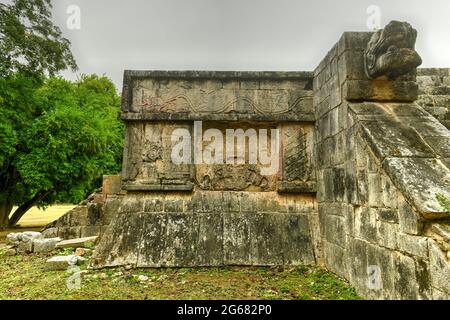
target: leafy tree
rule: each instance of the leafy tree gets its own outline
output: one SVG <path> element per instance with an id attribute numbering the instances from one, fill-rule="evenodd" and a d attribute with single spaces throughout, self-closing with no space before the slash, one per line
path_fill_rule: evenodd
<path id="1" fill-rule="evenodd" d="M 0 135 L 0 173 L 1 189 L 0 204 L 3 208 L 3 214 L 0 218 L 3 222 L 3 227 L 15 225 L 24 214 L 34 205 L 44 206 L 56 202 L 78 202 L 94 189 L 103 174 L 115 173 L 120 170 L 123 128 L 119 119 L 120 99 L 113 84 L 106 77 L 84 76 L 80 81 L 73 83 L 60 78 L 47 78 L 40 87 L 28 82 L 28 78 L 17 75 L 0 81 L 9 88 L 0 91 L 1 118 Z M 19 206 L 8 221 L 8 217 L 14 204 Z M 17 108 L 18 104 L 27 108 Z M 41 114 L 36 116 L 35 111 Z"/>
<path id="2" fill-rule="evenodd" d="M 70 42 L 62 36 L 60 29 L 51 22 L 51 0 L 12 0 L 9 5 L 0 3 L 0 229 L 14 224 L 34 205 L 44 206 L 56 201 L 75 202 L 79 200 L 92 190 L 103 174 L 117 172 L 119 168 L 122 139 L 122 128 L 118 116 L 119 98 L 113 84 L 107 78 L 94 76 L 84 77 L 76 83 L 53 77 L 60 71 L 67 69 L 76 70 L 77 66 L 70 50 Z M 19 206 L 10 219 L 10 214 L 14 205 Z"/>
<path id="3" fill-rule="evenodd" d="M 51 4 L 50 0 L 14 0 L 8 5 L 0 3 L 0 75 L 3 76 L 18 72 L 24 73 L 28 75 L 45 74 L 53 75 L 57 74 L 59 70 L 71 69 L 75 70 L 77 66 L 70 50 L 70 42 L 62 36 L 61 30 L 51 22 Z"/>

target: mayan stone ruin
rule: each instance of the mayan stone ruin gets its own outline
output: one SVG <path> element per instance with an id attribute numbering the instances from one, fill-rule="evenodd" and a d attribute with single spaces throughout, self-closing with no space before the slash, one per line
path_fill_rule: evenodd
<path id="1" fill-rule="evenodd" d="M 92 260 L 92 268 L 129 265 L 136 267 L 149 267 L 313 265 L 321 266 L 348 280 L 361 296 L 371 299 L 450 299 L 450 218 L 435 195 L 450 196 L 450 69 L 417 69 L 423 60 L 415 49 L 417 32 L 409 23 L 393 21 L 377 32 L 345 32 L 313 72 L 124 71 L 122 118 L 126 126 L 123 166 L 121 177 L 105 177 L 103 188 L 55 223 L 55 236 L 70 238 L 101 235 Z M 174 161 L 174 148 L 184 161 Z M 252 147 L 264 150 L 256 155 Z M 245 141 L 244 146 L 232 142 Z"/>

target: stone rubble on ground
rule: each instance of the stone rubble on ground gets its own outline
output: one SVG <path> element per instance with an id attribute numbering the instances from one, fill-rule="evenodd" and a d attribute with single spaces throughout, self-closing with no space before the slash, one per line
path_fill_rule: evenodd
<path id="1" fill-rule="evenodd" d="M 37 253 L 44 253 L 53 251 L 56 247 L 57 243 L 61 242 L 62 239 L 58 237 L 54 238 L 40 239 L 37 239 L 33 240 L 32 245 L 33 245 L 32 252 Z"/>
<path id="2" fill-rule="evenodd" d="M 11 233 L 7 235 L 6 239 L 6 243 L 12 245 L 16 245 L 16 246 L 20 243 L 25 242 L 29 242 L 35 239 L 40 239 L 43 237 L 41 233 L 32 231 L 26 231 L 28 232 L 16 233 Z"/>
<path id="3" fill-rule="evenodd" d="M 29 253 L 33 252 L 33 241 L 40 239 L 42 239 L 42 235 L 40 232 L 28 231 L 27 232 L 17 233 L 11 233 L 7 235 L 6 239 L 6 243 L 14 248 L 16 252 L 24 252 Z M 12 250 L 11 253 L 12 255 Z"/>
<path id="4" fill-rule="evenodd" d="M 18 233 L 11 233 L 6 236 L 6 255 L 14 255 L 18 253 L 45 253 L 50 252 L 58 248 L 76 248 L 75 255 L 82 256 L 91 251 L 90 249 L 84 248 L 95 243 L 97 237 L 90 237 L 67 240 L 63 240 L 58 237 L 53 237 L 55 231 L 50 228 L 41 233 L 41 232 L 30 231 Z"/>
<path id="5" fill-rule="evenodd" d="M 81 257 L 74 255 L 69 255 L 65 256 L 55 256 L 51 258 L 46 261 L 46 265 L 49 270 L 66 270 L 68 267 L 76 265 L 81 262 L 85 260 L 83 257 Z"/>
<path id="6" fill-rule="evenodd" d="M 77 247 L 74 254 L 78 256 L 83 256 L 92 251 L 92 250 L 85 248 L 83 248 L 79 247 L 78 249 Z"/>

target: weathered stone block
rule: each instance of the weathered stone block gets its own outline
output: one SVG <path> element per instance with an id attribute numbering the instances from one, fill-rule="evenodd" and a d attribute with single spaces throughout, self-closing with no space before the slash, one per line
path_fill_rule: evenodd
<path id="1" fill-rule="evenodd" d="M 77 225 L 81 226 L 85 226 L 89 225 L 90 226 L 94 226 L 102 224 L 102 218 L 104 211 L 104 204 L 102 203 L 98 203 L 92 202 L 87 204 L 87 216 L 84 220 L 88 219 L 85 223 L 81 222 Z"/>
<path id="2" fill-rule="evenodd" d="M 381 174 L 381 178 L 382 200 L 382 206 L 385 208 L 389 208 L 394 209 L 398 207 L 397 200 L 397 190 L 390 180 L 385 174 Z M 396 222 L 395 220 L 392 222 Z"/>
<path id="3" fill-rule="evenodd" d="M 205 266 L 222 266 L 224 262 L 223 229 L 223 225 L 222 214 L 219 212 L 215 212 L 209 213 L 197 213 L 198 221 L 198 241 L 196 245 L 196 265 Z"/>
<path id="4" fill-rule="evenodd" d="M 355 230 L 355 237 L 368 241 L 372 243 L 377 243 L 377 236 L 376 213 L 376 209 L 373 209 L 365 207 L 357 207 L 355 210 L 355 220 L 354 224 Z"/>
<path id="5" fill-rule="evenodd" d="M 240 200 L 240 208 L 241 212 L 256 212 L 257 208 L 257 197 L 256 197 L 251 193 L 241 193 Z"/>
<path id="6" fill-rule="evenodd" d="M 399 196 L 399 211 L 398 209 L 399 216 L 399 220 L 400 230 L 405 233 L 415 235 L 421 234 L 423 228 L 423 224 L 420 218 L 410 205 L 404 200 L 403 196 Z"/>
<path id="7" fill-rule="evenodd" d="M 325 239 L 329 242 L 340 246 L 345 249 L 346 245 L 346 234 L 347 232 L 344 218 L 338 216 L 330 215 L 326 215 L 324 221 L 321 222 L 324 223 L 324 235 Z"/>
<path id="8" fill-rule="evenodd" d="M 399 225 L 381 221 L 377 221 L 377 232 L 378 244 L 384 247 L 389 248 L 394 250 L 397 248 L 398 244 L 398 226 Z"/>
<path id="9" fill-rule="evenodd" d="M 46 239 L 37 239 L 33 240 L 33 252 L 36 253 L 44 253 L 49 252 L 55 249 L 57 244 L 62 240 L 59 238 L 48 238 Z"/>
<path id="10" fill-rule="evenodd" d="M 424 237 L 410 235 L 402 233 L 398 233 L 398 244 L 399 250 L 406 253 L 410 255 L 414 255 L 420 257 L 424 259 L 428 259 L 428 238 Z"/>
<path id="11" fill-rule="evenodd" d="M 396 254 L 391 250 L 375 245 L 368 244 L 366 248 L 367 262 L 364 279 L 365 281 L 365 287 L 363 292 L 366 292 L 367 297 L 375 299 L 397 299 L 395 286 L 396 284 L 396 269 L 395 264 Z"/>
<path id="12" fill-rule="evenodd" d="M 163 266 L 162 260 L 162 256 L 166 250 L 166 246 L 170 246 L 166 238 L 168 218 L 168 214 L 164 213 L 146 213 L 141 216 L 141 228 L 137 230 L 140 234 L 129 239 L 131 247 L 135 241 L 134 246 L 138 246 L 138 248 L 135 247 L 127 248 L 127 252 L 134 253 L 137 251 L 136 265 L 140 267 L 159 267 Z M 131 259 L 129 263 L 132 263 L 136 254 L 133 255 L 129 254 Z M 188 246 L 186 250 L 191 250 Z"/>
<path id="13" fill-rule="evenodd" d="M 172 199 L 168 199 L 166 198 L 164 202 L 164 212 L 173 212 L 171 213 L 179 212 L 183 212 L 184 210 L 184 201 L 182 200 Z"/>
<path id="14" fill-rule="evenodd" d="M 222 207 L 225 212 L 239 212 L 240 210 L 240 200 L 239 193 L 235 192 L 224 192 L 223 195 L 223 203 Z M 263 198 L 261 202 L 261 203 L 264 204 L 266 203 Z M 258 201 L 258 207 L 260 204 L 258 199 Z"/>
<path id="15" fill-rule="evenodd" d="M 418 286 L 419 299 L 427 300 L 432 299 L 432 288 L 430 272 L 429 261 L 428 259 L 415 259 L 416 277 L 417 282 Z"/>
<path id="16" fill-rule="evenodd" d="M 164 199 L 159 197 L 156 197 L 152 198 L 147 198 L 145 201 L 144 208 L 144 212 L 152 213 L 163 212 L 164 204 Z"/>
<path id="17" fill-rule="evenodd" d="M 89 237 L 99 236 L 100 234 L 101 229 L 100 226 L 83 226 L 81 227 L 80 228 L 80 237 L 84 238 Z"/>
<path id="18" fill-rule="evenodd" d="M 395 289 L 399 299 L 412 300 L 417 300 L 419 297 L 419 289 L 418 282 L 416 277 L 415 260 L 403 254 L 399 254 L 395 262 L 396 271 L 395 284 Z"/>
<path id="19" fill-rule="evenodd" d="M 358 293 L 362 293 L 366 292 L 367 288 L 367 247 L 368 243 L 364 241 L 351 237 L 350 236 L 348 240 L 347 257 L 348 273 L 348 277 L 353 286 L 357 289 Z"/>
<path id="20" fill-rule="evenodd" d="M 400 122 L 386 119 L 382 121 L 361 121 L 363 135 L 371 147 L 372 151 L 377 155 L 378 159 L 383 159 L 387 157 L 431 157 L 433 153 L 431 149 L 425 144 L 422 141 L 419 135 L 410 127 Z"/>
<path id="21" fill-rule="evenodd" d="M 450 156 L 450 132 L 447 131 L 447 133 L 445 136 L 431 137 L 424 137 L 424 139 L 431 147 L 435 154 L 441 157 L 446 157 Z"/>
<path id="22" fill-rule="evenodd" d="M 309 225 L 311 234 L 311 238 L 315 260 L 316 264 L 319 266 L 324 266 L 325 264 L 324 258 L 322 232 L 321 232 L 319 215 L 317 213 L 313 213 L 308 215 L 309 221 Z"/>
<path id="23" fill-rule="evenodd" d="M 63 240 L 56 244 L 56 248 L 69 248 L 86 247 L 95 244 L 96 241 L 98 237 L 97 236 L 93 236 L 91 237 L 79 238 L 75 239 Z"/>
<path id="24" fill-rule="evenodd" d="M 167 220 L 166 233 L 164 237 L 165 245 L 161 257 L 161 265 L 169 267 L 182 266 L 193 266 L 196 264 L 197 244 L 198 239 L 197 214 L 177 212 L 172 212 L 168 214 Z"/>
<path id="25" fill-rule="evenodd" d="M 339 246 L 334 244 L 327 241 L 323 241 L 324 253 L 326 264 L 329 269 L 335 273 L 342 277 L 347 277 L 347 262 L 345 253 L 345 249 Z"/>
<path id="26" fill-rule="evenodd" d="M 58 227 L 58 232 L 57 236 L 63 239 L 71 239 L 78 238 L 80 237 L 81 227 L 77 226 L 79 227 Z"/>
<path id="27" fill-rule="evenodd" d="M 450 294 L 450 265 L 446 258 L 444 254 L 436 243 L 430 239 L 429 244 L 430 270 L 432 286 L 447 294 Z"/>
<path id="28" fill-rule="evenodd" d="M 122 196 L 118 196 L 108 195 L 107 199 L 103 208 L 103 213 L 101 217 L 101 224 L 104 225 L 109 225 L 113 219 L 114 219 L 118 212 L 123 197 Z"/>
<path id="29" fill-rule="evenodd" d="M 33 241 L 31 240 L 26 242 L 21 242 L 15 247 L 17 247 L 17 251 L 19 252 L 32 253 L 33 251 Z"/>
<path id="30" fill-rule="evenodd" d="M 50 227 L 52 228 L 48 228 L 43 231 L 42 230 L 42 234 L 43 238 L 56 238 L 57 236 L 58 229 L 54 227 Z"/>
<path id="31" fill-rule="evenodd" d="M 245 90 L 252 90 L 259 89 L 260 83 L 259 81 L 240 81 L 240 89 Z M 270 89 L 273 89 L 273 87 L 270 87 Z"/>
<path id="32" fill-rule="evenodd" d="M 310 215 L 298 214 L 291 214 L 282 214 L 281 221 L 282 234 L 283 260 L 284 264 L 298 265 L 302 264 L 307 265 L 312 265 L 316 263 L 312 241 L 311 237 L 312 235 L 310 219 Z"/>
<path id="33" fill-rule="evenodd" d="M 450 171 L 442 165 L 437 159 L 411 158 L 387 158 L 383 163 L 383 168 L 391 178 L 398 188 L 413 206 L 417 210 L 426 218 L 446 217 L 442 207 L 436 199 L 436 194 L 441 193 L 450 198 Z M 420 181 L 420 183 L 415 182 Z"/>
<path id="34" fill-rule="evenodd" d="M 84 258 L 74 255 L 69 255 L 65 256 L 56 256 L 51 258 L 46 261 L 46 267 L 50 270 L 65 270 L 71 266 L 75 265 L 85 260 Z"/>
<path id="35" fill-rule="evenodd" d="M 450 294 L 446 293 L 435 288 L 432 288 L 433 294 L 432 299 L 435 300 L 450 300 Z"/>
<path id="36" fill-rule="evenodd" d="M 378 215 L 378 219 L 382 221 L 393 223 L 398 223 L 399 221 L 398 213 L 397 209 L 385 208 L 381 208 L 377 210 Z"/>
<path id="37" fill-rule="evenodd" d="M 268 212 L 266 213 L 256 213 L 249 216 L 250 220 L 249 229 L 250 227 L 250 254 L 252 265 L 277 265 L 279 261 L 283 261 L 284 255 L 283 230 L 282 226 L 283 216 L 277 213 Z"/>
<path id="38" fill-rule="evenodd" d="M 382 197 L 381 182 L 381 178 L 379 173 L 368 173 L 367 178 L 368 176 L 368 205 L 374 207 L 381 207 L 382 205 Z"/>
<path id="39" fill-rule="evenodd" d="M 249 213 L 223 212 L 223 241 L 224 265 L 246 265 L 250 260 L 250 238 Z"/>
<path id="40" fill-rule="evenodd" d="M 8 245 L 12 245 L 14 246 L 19 244 L 20 243 L 26 243 L 31 242 L 36 239 L 42 239 L 43 235 L 39 232 L 29 231 L 25 231 L 27 232 L 17 233 L 9 233 L 6 237 L 6 244 Z"/>
<path id="41" fill-rule="evenodd" d="M 77 206 L 66 214 L 66 215 L 68 219 L 68 224 L 63 224 L 60 226 L 66 227 L 67 226 L 73 227 L 77 227 L 81 225 L 87 225 L 89 220 L 88 219 L 88 207 L 87 205 L 85 206 Z"/>
<path id="42" fill-rule="evenodd" d="M 110 194 L 116 194 L 120 193 L 121 189 L 121 176 L 119 175 L 104 175 L 103 178 L 102 193 L 109 195 Z"/>

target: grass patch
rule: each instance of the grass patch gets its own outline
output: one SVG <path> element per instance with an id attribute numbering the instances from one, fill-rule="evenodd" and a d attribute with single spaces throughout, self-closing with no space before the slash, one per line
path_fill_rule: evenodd
<path id="1" fill-rule="evenodd" d="M 7 256 L 0 250 L 0 299 L 147 299 L 302 299 L 337 299 L 341 300 L 358 299 L 354 289 L 334 275 L 317 268 L 307 267 L 286 267 L 266 268 L 258 267 L 182 268 L 140 269 L 126 270 L 122 268 L 113 268 L 101 270 L 89 270 L 81 275 L 81 289 L 69 290 L 66 285 L 69 274 L 64 271 L 48 271 L 45 267 L 45 260 L 50 256 L 33 254 L 25 255 Z M 139 276 L 148 276 L 148 281 L 139 281 Z M 81 269 L 86 271 L 86 264 L 82 264 Z M 70 253 L 63 250 L 59 254 L 66 254 Z"/>

